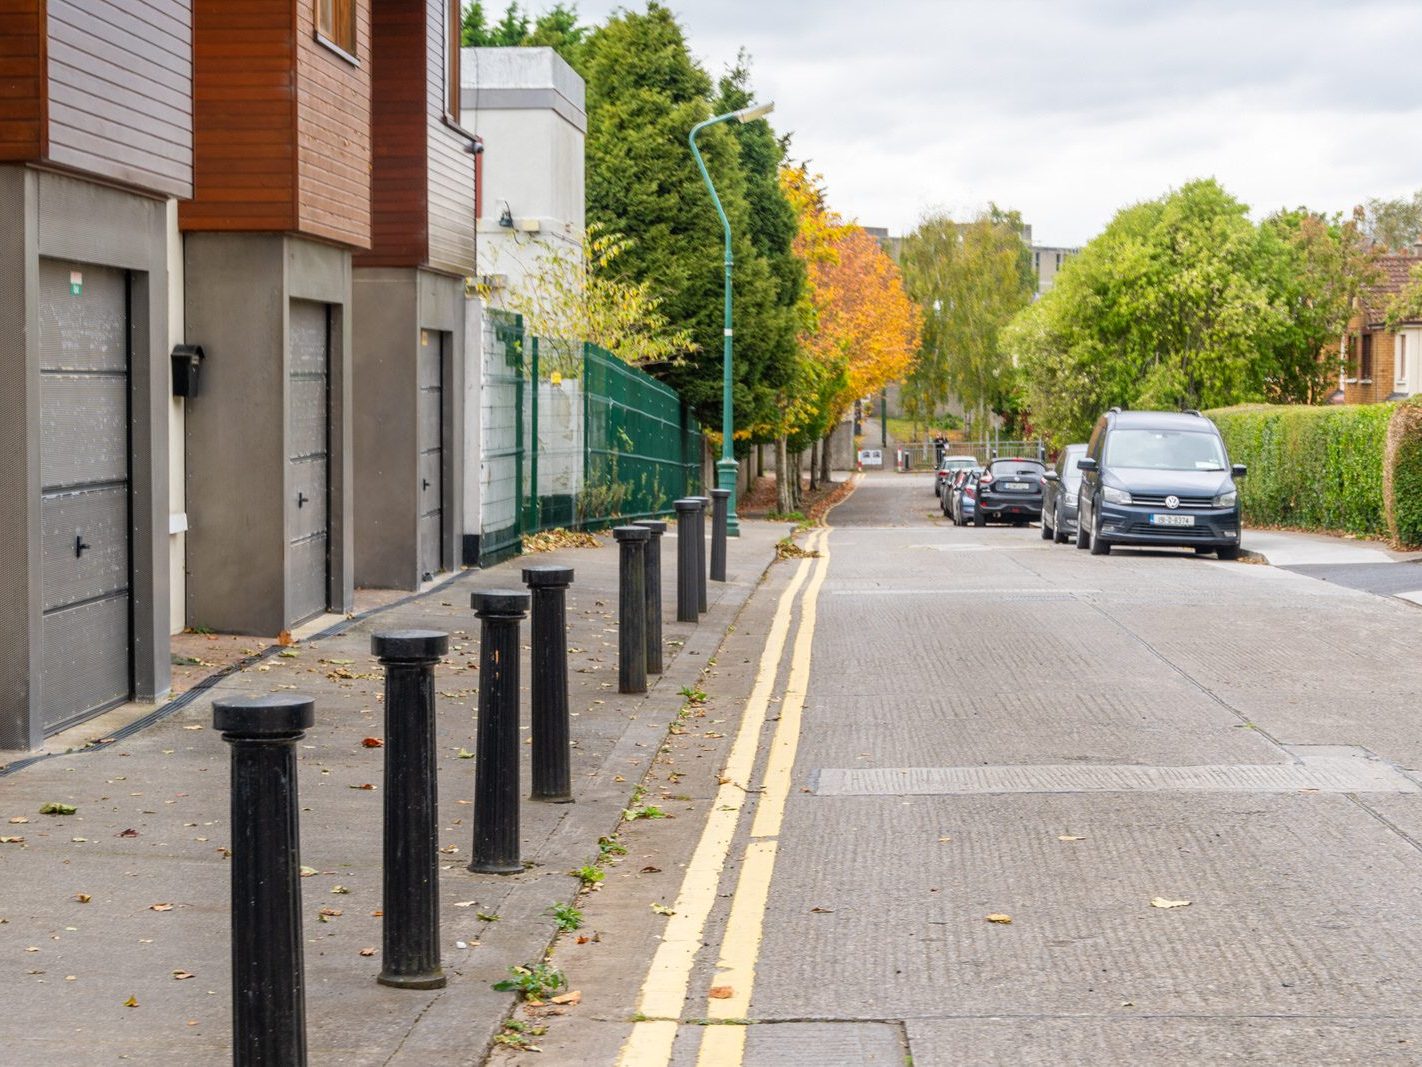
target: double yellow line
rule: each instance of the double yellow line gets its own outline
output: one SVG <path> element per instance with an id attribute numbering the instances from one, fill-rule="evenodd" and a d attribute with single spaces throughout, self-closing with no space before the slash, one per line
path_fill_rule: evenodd
<path id="1" fill-rule="evenodd" d="M 705 1017 L 714 1020 L 741 1020 L 748 1016 L 766 909 L 786 802 L 791 785 L 809 673 L 818 596 L 829 566 L 828 528 L 820 528 L 807 540 L 807 549 L 820 555 L 802 559 L 777 605 L 753 687 L 727 761 L 708 820 L 686 872 L 662 941 L 644 980 L 639 997 L 639 1018 L 619 1055 L 618 1067 L 664 1067 L 670 1060 L 695 961 L 750 784 L 759 743 L 791 625 L 796 598 L 805 590 L 779 719 L 768 754 L 761 793 L 722 942 L 717 975 L 712 986 L 730 987 L 729 997 L 707 998 Z M 706 1026 L 697 1067 L 737 1067 L 744 1057 L 745 1025 Z"/>

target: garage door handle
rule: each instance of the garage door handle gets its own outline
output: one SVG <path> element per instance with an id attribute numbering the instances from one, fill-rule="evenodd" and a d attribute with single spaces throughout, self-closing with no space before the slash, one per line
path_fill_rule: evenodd
<path id="1" fill-rule="evenodd" d="M 431 486 L 431 482 L 427 479 L 422 479 L 422 490 L 428 490 Z"/>
<path id="2" fill-rule="evenodd" d="M 75 554 L 76 558 L 82 558 L 84 551 L 91 549 L 92 546 L 84 542 L 80 532 L 75 538 Z"/>
<path id="3" fill-rule="evenodd" d="M 300 508 L 310 499 L 304 493 L 299 491 L 297 500 L 298 508 Z"/>

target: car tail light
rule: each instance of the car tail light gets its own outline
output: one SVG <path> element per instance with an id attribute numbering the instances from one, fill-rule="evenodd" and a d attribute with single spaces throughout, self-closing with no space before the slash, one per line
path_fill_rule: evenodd
<path id="1" fill-rule="evenodd" d="M 975 491 L 973 487 L 964 487 L 962 491 L 963 495 L 969 497 L 975 498 Z"/>

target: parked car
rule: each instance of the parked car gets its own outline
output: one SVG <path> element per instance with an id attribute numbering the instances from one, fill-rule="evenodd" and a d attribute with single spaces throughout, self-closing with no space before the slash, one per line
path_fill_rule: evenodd
<path id="1" fill-rule="evenodd" d="M 1021 458 L 994 459 L 978 478 L 973 521 L 975 526 L 984 526 L 989 520 L 1010 522 L 1018 526 L 1041 517 L 1045 465 L 1037 460 Z"/>
<path id="2" fill-rule="evenodd" d="M 964 472 L 960 482 L 951 491 L 950 516 L 956 525 L 963 526 L 973 521 L 976 504 L 976 496 L 978 489 L 978 481 L 982 472 L 978 470 Z"/>
<path id="3" fill-rule="evenodd" d="M 1066 543 L 1069 537 L 1076 535 L 1078 492 L 1082 475 L 1076 463 L 1086 453 L 1087 444 L 1070 444 L 1062 449 L 1054 467 L 1045 473 L 1041 528 L 1043 539 L 1050 539 L 1059 544 Z"/>
<path id="4" fill-rule="evenodd" d="M 975 469 L 962 468 L 953 472 L 945 482 L 943 489 L 940 495 L 940 505 L 945 517 L 953 518 L 953 500 L 960 492 L 966 480 L 975 473 Z"/>
<path id="5" fill-rule="evenodd" d="M 935 495 L 941 498 L 943 489 L 949 477 L 960 470 L 975 469 L 979 466 L 976 457 L 969 455 L 945 455 L 940 462 L 937 472 L 934 489 Z"/>
<path id="6" fill-rule="evenodd" d="M 1213 551 L 1222 559 L 1236 559 L 1240 553 L 1241 522 L 1236 480 L 1246 475 L 1245 465 L 1231 465 L 1221 433 L 1209 418 L 1193 411 L 1179 413 L 1111 410 L 1097 421 L 1085 455 L 1077 461 L 1083 475 L 1079 491 L 1079 521 L 1075 545 L 1099 555 L 1108 554 L 1114 545 L 1155 545 L 1192 547 L 1201 554 Z"/>

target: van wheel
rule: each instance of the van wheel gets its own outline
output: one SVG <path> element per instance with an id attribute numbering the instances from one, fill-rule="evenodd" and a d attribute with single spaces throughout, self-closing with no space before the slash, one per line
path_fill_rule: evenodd
<path id="1" fill-rule="evenodd" d="M 1075 547 L 1081 550 L 1087 550 L 1090 546 L 1090 535 L 1084 523 L 1081 519 L 1079 514 L 1078 527 L 1076 534 Z"/>
<path id="2" fill-rule="evenodd" d="M 1240 558 L 1242 551 L 1240 545 L 1222 546 L 1216 550 L 1217 557 L 1221 560 L 1228 561 L 1233 561 Z"/>
<path id="3" fill-rule="evenodd" d="M 1101 536 L 1099 511 L 1093 522 L 1093 528 L 1089 550 L 1091 554 L 1100 556 L 1109 555 L 1112 546 Z"/>
<path id="4" fill-rule="evenodd" d="M 1064 528 L 1059 515 L 1054 523 L 1054 543 L 1059 544 L 1064 544 L 1068 541 L 1068 536 Z"/>

